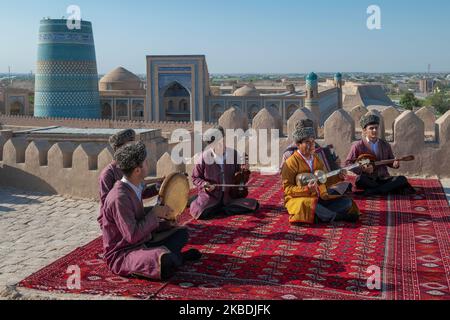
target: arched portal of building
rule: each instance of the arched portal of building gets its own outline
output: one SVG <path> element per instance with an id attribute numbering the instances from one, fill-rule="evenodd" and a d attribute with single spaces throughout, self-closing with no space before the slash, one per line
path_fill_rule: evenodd
<path id="1" fill-rule="evenodd" d="M 112 105 L 108 102 L 104 102 L 103 104 L 102 102 L 102 107 L 101 111 L 102 119 L 112 119 Z"/>
<path id="2" fill-rule="evenodd" d="M 248 118 L 251 123 L 255 117 L 258 113 L 259 111 L 259 107 L 256 105 L 252 105 L 249 109 L 248 114 Z"/>
<path id="3" fill-rule="evenodd" d="M 215 104 L 212 109 L 211 115 L 211 119 L 213 123 L 218 122 L 218 121 L 222 114 L 223 113 L 223 109 L 221 105 L 219 104 Z"/>
<path id="4" fill-rule="evenodd" d="M 135 120 L 144 120 L 144 100 L 133 100 L 132 105 L 132 119 Z"/>
<path id="5" fill-rule="evenodd" d="M 298 108 L 298 106 L 294 104 L 292 104 L 288 107 L 287 112 L 287 119 L 291 118 L 294 113 L 295 113 Z"/>
<path id="6" fill-rule="evenodd" d="M 116 119 L 121 120 L 129 120 L 129 101 L 126 99 L 117 99 L 116 102 Z"/>
<path id="7" fill-rule="evenodd" d="M 20 102 L 18 101 L 14 101 L 14 102 L 10 104 L 10 115 L 23 115 L 24 113 L 24 105 Z"/>
<path id="8" fill-rule="evenodd" d="M 164 101 L 165 121 L 176 121 L 191 122 L 191 96 L 188 90 L 177 82 L 175 82 L 168 87 L 164 94 Z"/>

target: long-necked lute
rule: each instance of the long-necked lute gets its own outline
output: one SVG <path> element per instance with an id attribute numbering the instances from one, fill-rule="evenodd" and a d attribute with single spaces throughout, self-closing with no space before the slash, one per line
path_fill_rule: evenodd
<path id="1" fill-rule="evenodd" d="M 344 171 L 349 171 L 359 167 L 372 164 L 369 159 L 361 159 L 354 164 L 344 168 L 336 170 L 326 173 L 321 170 L 317 170 L 314 174 L 310 173 L 302 173 L 296 176 L 296 184 L 299 186 L 306 186 L 312 182 L 316 182 L 320 184 L 325 184 L 329 178 L 339 175 Z"/>
<path id="2" fill-rule="evenodd" d="M 370 165 L 374 166 L 375 167 L 379 166 L 392 164 L 395 162 L 407 162 L 414 161 L 415 159 L 416 158 L 412 155 L 407 156 L 399 158 L 386 160 L 377 161 L 376 157 L 372 154 L 363 154 L 358 157 L 357 161 L 368 160 L 366 159 L 370 160 Z"/>

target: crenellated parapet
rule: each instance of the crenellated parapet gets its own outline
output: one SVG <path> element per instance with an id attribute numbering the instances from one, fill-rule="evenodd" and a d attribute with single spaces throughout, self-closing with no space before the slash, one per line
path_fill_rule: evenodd
<path id="1" fill-rule="evenodd" d="M 346 155 L 350 149 L 351 145 L 355 139 L 355 123 L 352 117 L 343 109 L 339 109 L 332 114 L 327 120 L 324 125 L 324 140 L 327 145 L 333 145 L 336 150 L 336 152 L 341 159 L 345 159 Z"/>
<path id="2" fill-rule="evenodd" d="M 409 176 L 427 176 L 450 177 L 450 130 L 450 111 L 435 121 L 435 141 L 430 141 L 426 138 L 424 121 L 412 111 L 405 111 L 394 118 L 390 131 L 394 140 L 390 143 L 395 155 L 400 157 L 414 154 L 416 160 L 412 162 L 402 162 L 400 170 L 392 170 L 392 175 L 401 174 Z M 353 111 L 358 111 L 357 122 L 355 124 L 355 115 L 351 115 L 343 109 L 336 110 L 326 121 L 323 128 L 324 138 L 317 141 L 322 145 L 333 145 L 338 156 L 344 162 L 353 144 L 356 140 L 356 128 L 359 124 L 360 116 L 370 113 L 377 114 L 382 119 L 380 135 L 384 136 L 386 120 L 391 121 L 395 110 L 388 110 L 384 115 L 375 109 L 369 110 L 361 107 Z M 292 143 L 292 133 L 295 129 L 296 123 L 303 119 L 313 120 L 314 117 L 309 110 L 298 109 L 288 121 L 288 137 L 280 137 L 279 144 L 279 155 L 282 156 L 286 147 Z M 172 171 L 179 171 L 184 169 L 188 172 L 192 172 L 192 164 L 184 166 L 175 166 L 171 161 L 170 154 L 166 154 L 158 161 L 158 177 Z M 277 126 L 277 121 L 268 110 L 263 110 L 252 129 L 271 129 Z M 259 139 L 255 149 L 259 151 L 261 142 Z M 249 149 L 249 142 L 246 141 L 246 153 Z M 263 167 L 267 165 L 259 163 L 258 166 Z"/>
<path id="3" fill-rule="evenodd" d="M 382 116 L 384 120 L 384 125 L 386 132 L 392 133 L 393 131 L 393 126 L 396 119 L 401 113 L 398 109 L 392 106 L 389 107 L 384 109 L 381 113 Z"/>
<path id="4" fill-rule="evenodd" d="M 106 144 L 61 142 L 53 143 L 45 140 L 33 141 L 28 141 L 23 137 L 9 139 L 3 146 L 3 160 L 1 164 L 1 184 L 26 189 L 41 191 L 48 191 L 64 195 L 83 198 L 96 198 L 98 191 L 98 177 L 104 168 L 112 159 L 112 151 Z"/>
<path id="5" fill-rule="evenodd" d="M 425 131 L 425 125 L 423 121 L 418 115 L 411 111 L 405 111 L 396 118 L 393 124 L 393 141 L 391 145 L 396 156 L 400 156 L 414 155 L 417 160 L 407 163 L 401 163 L 401 170 L 392 170 L 393 174 L 401 173 L 410 176 L 429 176 L 450 177 L 450 111 L 445 114 L 435 122 L 435 141 L 430 141 L 426 140 Z M 356 125 L 353 117 L 343 110 L 338 110 L 325 122 L 324 133 L 324 140 L 325 144 L 332 144 L 335 148 L 337 155 L 344 161 L 350 149 L 351 144 L 355 141 L 354 133 L 354 129 Z M 378 112 L 372 109 L 371 113 Z M 382 120 L 382 124 L 387 123 Z"/>
<path id="6" fill-rule="evenodd" d="M 423 107 L 414 113 L 424 122 L 425 128 L 425 132 L 433 132 L 434 134 L 436 118 L 435 111 L 433 107 Z"/>
<path id="7" fill-rule="evenodd" d="M 51 192 L 69 196 L 84 198 L 98 198 L 98 178 L 101 172 L 113 159 L 113 152 L 110 146 L 102 142 L 51 141 L 47 139 L 31 139 L 24 136 L 14 136 L 11 131 L 3 130 L 0 134 L 0 184 L 26 189 Z M 395 116 L 391 127 L 393 139 L 391 145 L 396 156 L 415 155 L 416 161 L 401 164 L 401 170 L 392 170 L 392 174 L 403 174 L 409 176 L 429 176 L 450 177 L 450 110 L 434 122 L 434 140 L 430 141 L 426 135 L 426 125 L 420 115 L 409 110 Z M 326 121 L 323 128 L 324 139 L 318 141 L 322 144 L 332 144 L 338 156 L 344 161 L 355 138 L 355 133 L 360 121 L 354 122 L 364 112 L 377 112 L 362 109 L 350 114 L 343 109 L 338 109 Z M 174 145 L 169 145 L 162 136 L 152 137 L 145 140 L 150 156 L 148 160 L 152 175 L 164 176 L 173 171 L 183 171 L 192 172 L 193 164 L 174 165 L 170 153 Z M 296 123 L 302 119 L 314 118 L 309 109 L 298 109 L 288 121 L 288 137 L 280 137 L 279 154 L 282 155 L 285 148 L 292 142 L 291 135 Z M 253 129 L 270 129 L 279 127 L 279 119 L 266 107 L 256 120 Z M 385 109 L 381 115 L 385 126 L 394 117 L 395 111 Z M 192 149 L 193 136 L 187 143 Z M 248 141 L 245 150 L 249 149 Z"/>

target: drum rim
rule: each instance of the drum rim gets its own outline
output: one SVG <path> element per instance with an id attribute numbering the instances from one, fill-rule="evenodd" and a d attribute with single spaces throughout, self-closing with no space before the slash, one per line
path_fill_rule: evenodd
<path id="1" fill-rule="evenodd" d="M 165 195 L 167 187 L 174 178 L 179 176 L 184 178 L 188 191 L 190 188 L 188 179 L 184 173 L 180 172 L 175 172 L 170 174 L 169 174 L 163 182 L 160 189 L 159 195 L 162 201 L 161 202 L 162 205 L 165 205 Z M 186 204 L 184 210 L 178 213 L 173 215 L 175 219 L 179 217 L 184 211 L 187 207 L 189 199 L 189 194 L 187 194 L 186 197 Z"/>

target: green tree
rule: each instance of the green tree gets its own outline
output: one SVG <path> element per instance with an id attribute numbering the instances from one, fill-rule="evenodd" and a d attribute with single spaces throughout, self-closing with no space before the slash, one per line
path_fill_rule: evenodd
<path id="1" fill-rule="evenodd" d="M 450 110 L 450 99 L 446 92 L 442 91 L 431 95 L 426 98 L 425 103 L 426 106 L 433 106 L 439 114 L 443 114 Z"/>
<path id="2" fill-rule="evenodd" d="M 414 93 L 410 92 L 407 92 L 401 97 L 400 101 L 400 105 L 402 105 L 405 109 L 412 110 L 416 107 L 421 107 L 421 101 L 415 97 Z"/>

